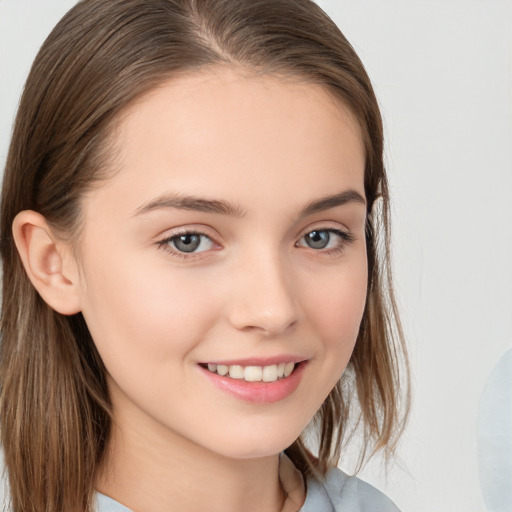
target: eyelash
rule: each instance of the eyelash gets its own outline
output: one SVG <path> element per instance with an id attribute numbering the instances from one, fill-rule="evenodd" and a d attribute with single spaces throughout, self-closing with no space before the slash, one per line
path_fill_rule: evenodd
<path id="1" fill-rule="evenodd" d="M 335 234 L 340 240 L 336 246 L 329 249 L 314 249 L 310 247 L 313 251 L 323 255 L 334 256 L 341 254 L 346 248 L 350 244 L 354 242 L 355 238 L 352 233 L 337 228 L 327 227 L 321 227 L 310 230 L 302 235 L 300 240 L 304 239 L 308 235 L 315 232 L 324 233 Z M 303 247 L 308 248 L 308 246 L 300 245 L 298 241 L 295 245 L 297 247 Z"/>
<path id="2" fill-rule="evenodd" d="M 216 242 L 207 234 L 199 230 L 185 230 L 173 234 L 157 242 L 157 246 L 176 257 L 186 260 L 196 259 L 204 251 L 187 253 L 171 247 L 171 244 L 181 236 L 197 236 L 207 238 L 212 244 L 216 245 Z M 326 250 L 322 249 L 315 249 L 305 245 L 299 245 L 299 242 L 296 242 L 295 247 L 303 247 L 312 249 L 315 252 L 322 254 L 335 256 L 344 251 L 347 246 L 355 240 L 354 236 L 349 232 L 330 227 L 326 228 L 319 227 L 311 230 L 305 233 L 301 236 L 300 241 L 308 235 L 314 232 L 334 234 L 339 237 L 340 241 L 337 246 Z"/>

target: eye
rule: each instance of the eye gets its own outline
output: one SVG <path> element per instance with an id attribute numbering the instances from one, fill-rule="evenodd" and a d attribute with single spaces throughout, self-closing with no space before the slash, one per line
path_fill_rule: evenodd
<path id="1" fill-rule="evenodd" d="M 349 233 L 333 228 L 327 229 L 315 229 L 305 234 L 296 245 L 303 247 L 307 247 L 316 250 L 331 250 L 342 249 L 346 243 L 352 242 L 353 238 Z"/>
<path id="2" fill-rule="evenodd" d="M 207 251 L 213 248 L 214 242 L 205 234 L 194 232 L 185 232 L 172 236 L 161 241 L 159 244 L 179 253 L 189 254 Z"/>
<path id="3" fill-rule="evenodd" d="M 316 230 L 308 233 L 304 236 L 304 240 L 307 246 L 314 249 L 325 249 L 329 244 L 331 240 L 331 235 L 327 230 L 319 231 L 321 230 Z"/>

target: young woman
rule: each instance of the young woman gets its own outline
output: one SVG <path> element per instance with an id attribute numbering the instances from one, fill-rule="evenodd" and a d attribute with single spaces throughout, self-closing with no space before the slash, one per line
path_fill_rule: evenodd
<path id="1" fill-rule="evenodd" d="M 382 125 L 377 103 L 362 64 L 339 30 L 313 2 L 302 0 L 82 0 L 62 19 L 43 45 L 31 70 L 19 109 L 4 177 L 1 221 L 3 280 L 0 417 L 2 442 L 13 511 L 266 511 L 397 510 L 390 500 L 370 486 L 335 469 L 344 443 L 359 426 L 365 436 L 360 459 L 381 449 L 391 454 L 404 420 L 399 411 L 399 370 L 404 352 L 389 276 L 388 192 L 382 158 Z M 317 433 L 318 454 L 307 444 L 306 433 Z"/>

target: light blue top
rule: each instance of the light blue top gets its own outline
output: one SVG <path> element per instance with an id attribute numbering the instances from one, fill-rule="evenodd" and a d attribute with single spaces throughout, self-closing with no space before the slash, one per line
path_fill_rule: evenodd
<path id="1" fill-rule="evenodd" d="M 321 482 L 313 478 L 307 479 L 307 493 L 305 502 L 299 512 L 400 512 L 392 501 L 374 487 L 355 477 L 347 475 L 336 467 L 327 473 L 325 480 Z M 96 512 L 132 512 L 131 510 L 105 495 L 98 494 Z"/>
<path id="2" fill-rule="evenodd" d="M 499 512 L 512 511 L 512 367 L 512 347 L 500 359 L 489 378 L 481 396 L 478 410 L 476 430 L 477 434 L 478 460 L 480 482 L 487 512 Z"/>
<path id="3" fill-rule="evenodd" d="M 394 503 L 382 493 L 369 484 L 353 476 L 349 476 L 337 468 L 329 470 L 324 480 L 319 481 L 312 477 L 308 478 L 306 500 L 299 512 L 400 512 Z M 110 497 L 98 493 L 96 499 L 96 512 L 133 512 Z M 3 469 L 2 451 L 0 449 L 0 510 L 9 512 L 7 483 Z"/>

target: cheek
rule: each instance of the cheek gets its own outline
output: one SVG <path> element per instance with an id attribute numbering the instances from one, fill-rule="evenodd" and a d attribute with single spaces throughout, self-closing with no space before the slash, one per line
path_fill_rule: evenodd
<path id="1" fill-rule="evenodd" d="M 83 313 L 97 347 L 107 366 L 109 361 L 123 360 L 128 364 L 130 358 L 141 364 L 145 361 L 153 361 L 163 364 L 172 365 L 175 354 L 185 354 L 200 341 L 201 335 L 215 322 L 216 312 L 213 306 L 216 302 L 208 294 L 208 288 L 201 286 L 201 279 L 190 280 L 184 275 L 158 265 L 149 265 L 145 262 L 133 260 L 129 261 L 118 258 L 112 258 L 101 263 L 91 260 L 87 272 L 87 289 L 83 299 Z"/>
<path id="2" fill-rule="evenodd" d="M 334 363 L 343 370 L 349 359 L 355 344 L 365 307 L 367 287 L 367 268 L 366 257 L 361 254 L 360 258 L 355 258 L 338 272 L 326 276 L 322 286 L 317 286 L 317 292 L 308 295 L 308 304 L 307 309 L 323 342 L 325 350 L 329 351 Z"/>

